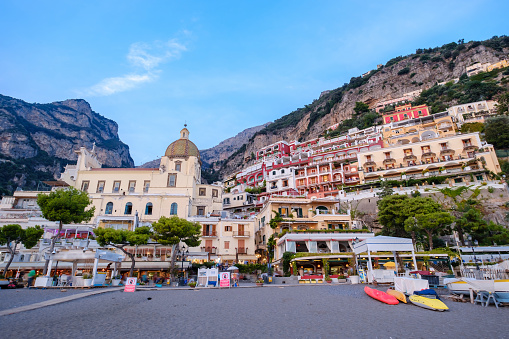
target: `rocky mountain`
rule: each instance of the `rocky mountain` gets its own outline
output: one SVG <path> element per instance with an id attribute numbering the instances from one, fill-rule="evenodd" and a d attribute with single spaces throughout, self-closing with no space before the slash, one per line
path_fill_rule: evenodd
<path id="1" fill-rule="evenodd" d="M 374 70 L 362 77 L 353 77 L 350 82 L 336 89 L 322 92 L 319 98 L 308 105 L 282 117 L 258 132 L 227 159 L 223 161 L 216 175 L 221 178 L 240 170 L 249 163 L 245 161 L 253 151 L 280 140 L 305 140 L 323 135 L 329 126 L 340 123 L 338 128 L 351 127 L 365 128 L 377 123 L 376 114 L 357 115 L 354 109 L 358 101 L 364 103 L 373 109 L 378 102 L 399 97 L 406 93 L 418 90 L 424 90 L 415 103 L 431 105 L 433 114 L 453 104 L 494 98 L 508 89 L 508 82 L 499 76 L 487 79 L 468 79 L 465 74 L 466 67 L 478 62 L 485 63 L 494 63 L 509 57 L 509 37 L 501 36 L 480 42 L 478 41 L 451 43 L 439 47 L 417 50 L 414 54 L 393 58 L 380 68 Z M 462 81 L 452 93 L 447 92 L 448 88 L 436 84 L 462 77 Z"/>
<path id="2" fill-rule="evenodd" d="M 128 146 L 119 140 L 118 133 L 118 126 L 115 122 L 100 115 L 92 110 L 89 104 L 85 100 L 75 99 L 47 104 L 28 103 L 24 101 L 6 96 L 0 95 L 0 192 L 6 194 L 11 192 L 18 187 L 25 189 L 35 189 L 40 185 L 40 180 L 51 180 L 57 178 L 61 172 L 64 165 L 76 161 L 77 156 L 73 151 L 84 145 L 90 149 L 95 142 L 99 159 L 105 166 L 114 167 L 133 167 L 134 163 L 130 155 Z"/>

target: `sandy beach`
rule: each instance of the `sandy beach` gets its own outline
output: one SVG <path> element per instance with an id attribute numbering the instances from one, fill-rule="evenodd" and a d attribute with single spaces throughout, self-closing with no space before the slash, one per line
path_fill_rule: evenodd
<path id="1" fill-rule="evenodd" d="M 493 306 L 486 308 L 468 303 L 445 301 L 451 310 L 444 312 L 436 312 L 423 309 L 410 304 L 386 305 L 372 299 L 365 294 L 361 285 L 325 285 L 321 286 L 297 286 L 225 289 L 167 290 L 146 290 L 130 293 L 116 291 L 34 310 L 0 317 L 0 329 L 3 337 L 68 338 L 72 337 L 93 338 L 113 337 L 133 338 L 143 336 L 158 338 L 168 337 L 172 338 L 195 337 L 226 338 L 274 337 L 283 338 L 431 338 L 436 337 L 459 338 L 509 338 L 506 324 L 509 313 L 509 306 L 497 309 Z M 44 290 L 27 291 L 1 290 L 2 305 L 12 305 L 15 298 L 32 298 L 40 302 L 34 295 L 60 297 L 66 294 L 58 291 Z"/>

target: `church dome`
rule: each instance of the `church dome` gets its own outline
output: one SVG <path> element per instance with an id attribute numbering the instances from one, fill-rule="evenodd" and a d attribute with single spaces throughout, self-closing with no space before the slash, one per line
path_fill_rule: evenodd
<path id="1" fill-rule="evenodd" d="M 199 151 L 197 147 L 193 142 L 189 140 L 189 132 L 186 127 L 180 131 L 181 138 L 171 143 L 166 150 L 165 155 L 170 158 L 186 158 L 190 156 L 194 156 L 200 159 L 200 155 Z"/>

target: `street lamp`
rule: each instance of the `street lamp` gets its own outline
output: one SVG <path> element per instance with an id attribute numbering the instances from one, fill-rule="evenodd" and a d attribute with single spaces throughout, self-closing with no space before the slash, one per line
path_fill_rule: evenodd
<path id="1" fill-rule="evenodd" d="M 178 255 L 182 258 L 181 259 L 182 276 L 179 283 L 179 286 L 183 286 L 185 283 L 184 265 L 184 260 L 185 258 L 189 253 L 188 247 L 187 249 L 184 244 L 178 251 Z"/>

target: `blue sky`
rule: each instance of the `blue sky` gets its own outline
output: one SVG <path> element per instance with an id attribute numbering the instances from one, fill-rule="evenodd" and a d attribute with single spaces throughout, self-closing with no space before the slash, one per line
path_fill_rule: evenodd
<path id="1" fill-rule="evenodd" d="M 321 91 L 335 88 L 395 56 L 410 54 L 417 48 L 434 47 L 460 39 L 483 40 L 496 35 L 507 35 L 509 1 L 365 1 L 360 5 L 353 1 L 107 1 L 19 1 L 3 0 L 0 5 L 0 93 L 27 101 L 43 103 L 75 98 L 86 99 L 95 111 L 118 122 L 120 139 L 130 146 L 131 153 L 137 165 L 161 156 L 169 143 L 178 138 L 180 129 L 187 122 L 191 140 L 201 149 L 209 148 L 247 128 L 274 120 L 317 99 Z"/>

